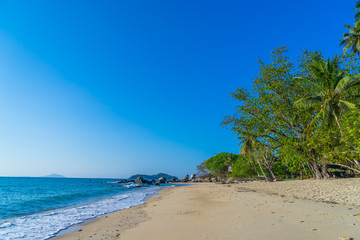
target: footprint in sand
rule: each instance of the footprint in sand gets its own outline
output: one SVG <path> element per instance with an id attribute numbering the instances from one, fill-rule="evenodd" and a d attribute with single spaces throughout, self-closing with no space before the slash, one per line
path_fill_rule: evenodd
<path id="1" fill-rule="evenodd" d="M 177 215 L 200 215 L 200 212 L 192 210 L 185 210 L 181 211 L 177 211 Z"/>

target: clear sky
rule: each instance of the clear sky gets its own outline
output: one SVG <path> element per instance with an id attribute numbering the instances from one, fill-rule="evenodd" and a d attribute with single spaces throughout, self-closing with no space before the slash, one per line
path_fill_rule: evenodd
<path id="1" fill-rule="evenodd" d="M 227 96 L 238 87 L 249 87 L 258 70 L 257 58 L 261 57 L 265 62 L 269 61 L 271 50 L 281 45 L 288 45 L 293 56 L 299 55 L 301 49 L 319 49 L 329 56 L 341 52 L 339 41 L 344 30 L 343 25 L 353 23 L 355 1 L 345 0 L 302 1 L 276 0 L 272 1 L 230 0 L 213 1 L 177 0 L 108 0 L 104 1 L 76 0 L 22 0 L 1 0 L 0 5 L 0 176 L 39 176 L 56 173 L 71 177 L 126 177 L 136 173 L 152 173 L 164 172 L 181 177 L 195 172 L 198 164 L 217 153 L 224 151 L 238 153 L 238 143 L 235 136 L 228 130 L 221 128 L 220 123 L 226 115 L 232 113 L 235 103 Z"/>

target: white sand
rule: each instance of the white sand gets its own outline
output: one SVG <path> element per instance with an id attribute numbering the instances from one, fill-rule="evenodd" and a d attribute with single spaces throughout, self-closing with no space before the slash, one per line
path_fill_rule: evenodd
<path id="1" fill-rule="evenodd" d="M 137 239 L 164 240 L 182 240 L 187 239 L 202 240 L 223 240 L 232 239 L 236 240 L 265 239 L 327 239 L 339 239 L 344 236 L 360 240 L 360 216 L 355 215 L 360 213 L 360 209 L 354 206 L 350 207 L 342 204 L 333 204 L 295 199 L 291 196 L 297 192 L 303 192 L 307 194 L 307 190 L 296 191 L 293 187 L 309 184 L 312 188 L 322 188 L 312 181 L 302 181 L 302 183 L 289 182 L 273 183 L 249 183 L 228 185 L 212 184 L 201 184 L 167 189 L 163 190 L 160 196 L 153 197 L 144 205 L 117 212 L 86 225 L 79 231 L 60 238 L 63 239 L 112 239 L 133 240 Z M 354 199 L 360 192 L 351 192 L 352 197 L 347 196 L 343 199 Z M 327 185 L 327 181 L 319 181 L 315 183 Z M 346 179 L 338 183 L 346 186 Z M 262 193 L 264 189 L 273 193 L 272 194 Z M 349 189 L 354 184 L 352 179 Z M 324 193 L 320 190 L 320 195 Z"/>

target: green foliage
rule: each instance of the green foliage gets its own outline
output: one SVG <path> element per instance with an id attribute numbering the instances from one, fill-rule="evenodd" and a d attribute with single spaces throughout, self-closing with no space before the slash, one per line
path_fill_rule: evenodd
<path id="1" fill-rule="evenodd" d="M 360 111 L 359 109 L 349 112 L 341 118 L 341 126 L 343 130 L 343 134 L 341 138 L 339 143 L 336 148 L 335 151 L 331 152 L 333 159 L 337 160 L 336 162 L 342 165 L 346 166 L 353 171 L 360 173 L 360 165 L 359 161 L 360 157 Z"/>
<path id="2" fill-rule="evenodd" d="M 259 60 L 260 66 L 259 75 L 254 80 L 252 89 L 239 88 L 230 96 L 239 102 L 235 114 L 226 117 L 222 124 L 229 127 L 237 134 L 241 144 L 240 153 L 245 156 L 247 162 L 255 165 L 255 171 L 269 181 L 288 175 L 305 177 L 311 175 L 318 178 L 327 177 L 327 163 L 340 163 L 339 154 L 333 154 L 347 141 L 355 140 L 357 131 L 352 135 L 354 117 L 350 120 L 350 115 L 342 121 L 342 116 L 357 109 L 360 102 L 360 79 L 358 61 L 358 57 L 352 54 L 337 55 L 330 59 L 326 60 L 319 51 L 305 51 L 294 63 L 286 56 L 287 52 L 286 47 L 281 47 L 272 52 L 271 63 L 266 64 Z M 351 125 L 350 129 L 345 127 L 347 118 Z M 352 166 L 356 165 L 356 161 L 352 160 Z"/>
<path id="3" fill-rule="evenodd" d="M 357 10 L 357 13 L 355 15 L 355 22 L 354 27 L 351 26 L 347 24 L 343 26 L 349 31 L 346 33 L 344 33 L 340 41 L 340 46 L 344 46 L 343 51 L 344 53 L 348 50 L 350 49 L 352 53 L 356 54 L 360 54 L 360 1 L 357 1 L 354 10 Z"/>
<path id="4" fill-rule="evenodd" d="M 206 169 L 209 170 L 212 175 L 221 177 L 226 176 L 229 172 L 229 167 L 232 167 L 238 157 L 236 154 L 223 152 L 223 153 L 216 154 L 216 155 L 208 159 L 205 163 L 206 165 Z"/>
<path id="5" fill-rule="evenodd" d="M 360 48 L 360 24 L 358 23 L 356 23 L 354 27 L 351 26 L 347 24 L 343 26 L 349 31 L 346 33 L 344 33 L 340 41 L 340 46 L 344 46 L 343 49 L 344 54 L 346 51 L 350 49 L 352 53 L 359 54 Z"/>
<path id="6" fill-rule="evenodd" d="M 246 157 L 242 155 L 243 156 L 238 156 L 232 168 L 232 172 L 228 175 L 232 177 L 245 178 L 252 178 L 257 177 L 257 175 L 256 166 L 246 159 Z"/>
<path id="7" fill-rule="evenodd" d="M 295 106 L 309 110 L 315 113 L 315 115 L 305 131 L 308 133 L 310 129 L 316 126 L 321 126 L 320 121 L 326 121 L 329 126 L 332 127 L 336 124 L 341 130 L 339 120 L 342 114 L 354 110 L 360 102 L 360 75 L 350 76 L 346 76 L 344 71 L 340 66 L 340 61 L 338 56 L 336 56 L 332 59 L 325 60 L 319 57 L 314 59 L 312 63 L 308 65 L 311 75 L 309 79 L 302 78 L 298 78 L 306 84 L 310 84 L 314 87 L 310 95 L 295 102 Z"/>
<path id="8" fill-rule="evenodd" d="M 209 171 L 206 168 L 206 161 L 203 162 L 199 165 L 197 167 L 197 175 L 198 177 L 207 175 L 208 173 L 209 175 Z"/>
<path id="9" fill-rule="evenodd" d="M 301 111 L 295 108 L 293 103 L 300 98 L 306 96 L 314 86 L 302 84 L 303 82 L 293 77 L 299 75 L 305 77 L 310 75 L 309 71 L 306 67 L 311 60 L 316 56 L 321 54 L 317 52 L 304 52 L 303 56 L 299 59 L 298 66 L 294 63 L 289 61 L 289 59 L 286 55 L 287 51 L 287 47 L 281 47 L 273 51 L 270 64 L 266 64 L 259 60 L 260 66 L 259 76 L 253 80 L 253 88 L 250 90 L 239 88 L 230 96 L 239 102 L 239 106 L 236 109 L 236 113 L 225 118 L 223 125 L 230 126 L 232 130 L 238 135 L 242 145 L 241 152 L 252 156 L 264 178 L 270 181 L 277 178 L 272 170 L 273 164 L 279 159 L 275 156 L 285 140 L 296 138 L 301 138 L 306 125 L 311 120 L 310 116 L 299 118 Z M 270 176 L 266 173 L 270 171 Z"/>
<path id="10" fill-rule="evenodd" d="M 344 135 L 342 139 L 342 142 L 346 145 L 353 151 L 355 151 L 360 152 L 360 110 L 358 109 L 354 111 L 348 113 L 344 116 L 342 120 L 341 125 L 344 131 Z"/>

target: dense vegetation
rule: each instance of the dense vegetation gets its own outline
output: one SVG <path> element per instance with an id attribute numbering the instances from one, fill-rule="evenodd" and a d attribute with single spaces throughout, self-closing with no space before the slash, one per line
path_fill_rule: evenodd
<path id="1" fill-rule="evenodd" d="M 237 134 L 241 146 L 240 154 L 222 153 L 216 155 L 199 165 L 198 169 L 204 173 L 208 170 L 212 175 L 219 176 L 250 177 L 261 177 L 268 181 L 290 176 L 324 178 L 330 177 L 329 167 L 334 168 L 341 167 L 351 173 L 360 173 L 359 155 L 360 151 L 360 70 L 359 66 L 360 36 L 360 12 L 355 15 L 356 22 L 353 27 L 346 25 L 350 32 L 344 34 L 340 44 L 344 46 L 344 53 L 326 59 L 320 51 L 305 51 L 293 62 L 287 55 L 288 51 L 287 47 L 279 47 L 273 51 L 270 63 L 266 64 L 259 59 L 260 67 L 258 75 L 253 81 L 253 87 L 249 89 L 239 88 L 230 96 L 240 104 L 235 108 L 235 113 L 226 117 L 221 124 Z M 355 9 L 360 10 L 360 0 Z M 348 49 L 352 49 L 350 54 L 345 53 Z"/>

